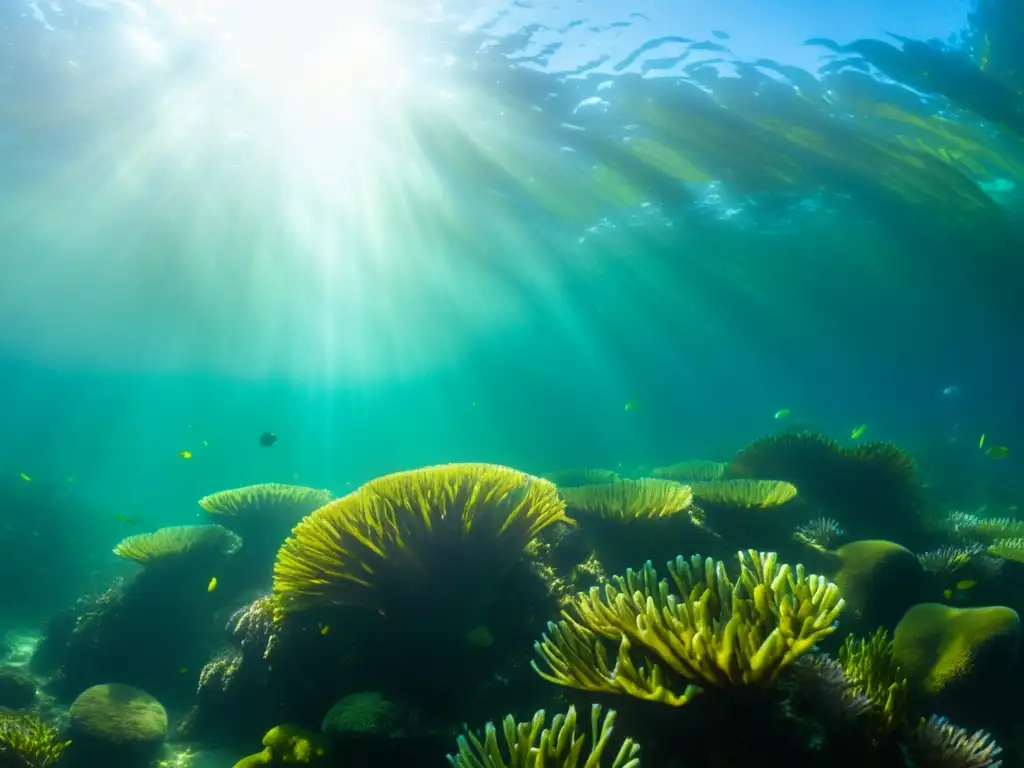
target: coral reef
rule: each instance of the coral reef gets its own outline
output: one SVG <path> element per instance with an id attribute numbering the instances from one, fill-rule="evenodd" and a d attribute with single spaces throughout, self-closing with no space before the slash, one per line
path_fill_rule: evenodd
<path id="1" fill-rule="evenodd" d="M 121 684 L 105 684 L 91 687 L 77 697 L 70 707 L 70 727 L 71 743 L 67 753 L 75 766 L 136 766 L 152 759 L 157 755 L 167 733 L 168 719 L 164 707 L 154 698 L 142 690 Z"/>

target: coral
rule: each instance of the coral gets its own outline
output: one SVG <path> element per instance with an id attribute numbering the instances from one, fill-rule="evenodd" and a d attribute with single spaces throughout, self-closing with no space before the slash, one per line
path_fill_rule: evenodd
<path id="1" fill-rule="evenodd" d="M 437 587 L 441 573 L 467 587 L 480 588 L 483 573 L 492 580 L 503 577 L 524 555 L 524 549 L 542 529 L 565 518 L 564 508 L 553 483 L 504 467 L 484 464 L 455 464 L 398 473 L 376 479 L 350 495 L 325 505 L 301 522 L 280 549 L 274 569 L 274 596 L 280 616 L 318 606 L 345 605 L 371 606 L 389 616 L 392 612 L 389 597 L 398 593 L 411 594 Z"/>
<path id="2" fill-rule="evenodd" d="M 329 765 L 328 744 L 323 736 L 293 725 L 279 725 L 267 732 L 263 739 L 264 750 L 244 758 L 235 764 L 234 768 L 254 768 L 258 766 L 273 766 L 299 764 L 304 765 Z"/>
<path id="3" fill-rule="evenodd" d="M 226 629 L 239 643 L 243 649 L 258 648 L 264 660 L 270 657 L 278 638 L 274 621 L 274 601 L 272 595 L 264 595 L 236 610 L 229 618 Z"/>
<path id="4" fill-rule="evenodd" d="M 945 547 L 917 554 L 922 567 L 934 577 L 945 594 L 951 598 L 960 585 L 968 588 L 978 581 L 992 579 L 1001 573 L 1004 561 L 986 553 L 986 548 L 979 544 L 968 544 L 960 547 Z"/>
<path id="5" fill-rule="evenodd" d="M 83 764 L 105 764 L 134 759 L 140 762 L 153 757 L 165 738 L 168 726 L 167 714 L 160 702 L 142 690 L 122 684 L 105 684 L 91 687 L 79 695 L 69 709 L 72 750 Z"/>
<path id="6" fill-rule="evenodd" d="M 852 721 L 869 711 L 873 705 L 872 700 L 848 678 L 841 663 L 825 653 L 810 653 L 801 657 L 792 665 L 789 678 L 799 695 L 809 703 L 807 710 L 812 714 L 833 722 Z"/>
<path id="7" fill-rule="evenodd" d="M 1024 522 L 1010 517 L 991 518 L 957 511 L 949 514 L 943 522 L 941 528 L 947 533 L 965 543 L 977 543 L 988 545 L 1000 540 L 1009 540 L 1018 539 L 1024 536 Z"/>
<path id="8" fill-rule="evenodd" d="M 915 765 L 931 768 L 995 768 L 1003 763 L 996 758 L 1003 752 L 989 734 L 980 730 L 972 734 L 966 730 L 951 724 L 943 717 L 933 715 L 926 721 L 922 722 L 907 742 L 907 749 Z"/>
<path id="9" fill-rule="evenodd" d="M 996 557 L 1011 561 L 1024 563 L 1024 538 L 1020 537 L 1013 538 L 1001 538 L 997 539 L 990 544 L 988 548 L 988 553 Z"/>
<path id="10" fill-rule="evenodd" d="M 880 628 L 869 638 L 858 639 L 852 635 L 848 636 L 839 652 L 839 663 L 846 678 L 856 690 L 870 701 L 871 709 L 884 729 L 895 730 L 906 727 L 910 719 L 907 701 L 907 677 L 894 658 L 893 643 L 886 631 Z"/>
<path id="11" fill-rule="evenodd" d="M 811 548 L 824 553 L 830 552 L 845 535 L 844 531 L 837 521 L 824 517 L 818 517 L 796 528 L 792 536 L 795 540 Z"/>
<path id="12" fill-rule="evenodd" d="M 553 483 L 559 488 L 566 488 L 590 485 L 609 484 L 619 479 L 618 474 L 611 470 L 601 469 L 567 469 L 546 473 L 541 477 Z"/>
<path id="13" fill-rule="evenodd" d="M 561 493 L 569 509 L 573 512 L 624 522 L 647 519 L 668 517 L 688 511 L 692 503 L 692 492 L 689 487 L 672 481 L 645 478 L 638 480 L 621 479 L 611 483 L 562 489 Z"/>
<path id="14" fill-rule="evenodd" d="M 59 732 L 34 715 L 0 711 L 0 766 L 7 768 L 46 768 L 57 763 L 70 742 L 61 739 Z"/>
<path id="15" fill-rule="evenodd" d="M 322 720 L 321 731 L 326 734 L 390 735 L 399 729 L 406 714 L 405 706 L 374 691 L 365 691 L 347 695 L 336 703 Z"/>
<path id="16" fill-rule="evenodd" d="M 266 483 L 215 492 L 200 499 L 199 504 L 208 514 L 222 518 L 275 519 L 283 517 L 289 520 L 289 525 L 330 501 L 330 491 L 286 484 Z"/>
<path id="17" fill-rule="evenodd" d="M 198 684 L 198 692 L 202 693 L 211 688 L 221 693 L 226 693 L 232 688 L 238 673 L 242 666 L 243 658 L 241 651 L 234 647 L 222 649 L 215 654 L 200 672 Z"/>
<path id="18" fill-rule="evenodd" d="M 977 692 L 979 702 L 997 686 L 1004 670 L 1012 666 L 1016 660 L 1021 630 L 1019 616 L 1015 610 L 1005 607 L 958 608 L 937 603 L 922 603 L 909 609 L 897 627 L 894 636 L 894 658 L 906 673 L 913 687 L 932 697 L 943 695 L 946 701 L 956 699 L 960 704 L 969 700 L 968 691 Z"/>
<path id="19" fill-rule="evenodd" d="M 726 463 L 701 460 L 691 460 L 676 463 L 666 466 L 653 469 L 651 474 L 655 478 L 669 480 L 686 484 L 701 482 L 713 482 L 723 478 L 727 465 Z"/>
<path id="20" fill-rule="evenodd" d="M 535 671 L 550 682 L 585 690 L 622 693 L 675 706 L 686 704 L 702 687 L 770 686 L 782 671 L 833 631 L 844 604 L 835 585 L 820 576 L 805 574 L 802 566 L 779 565 L 775 553 L 739 552 L 740 577 L 733 583 L 723 563 L 694 556 L 688 561 L 681 557 L 669 563 L 670 580 L 659 580 L 650 562 L 639 572 L 628 571 L 601 590 L 596 587 L 577 596 L 561 622 L 548 624 L 548 632 L 535 647 L 552 672 Z M 615 667 L 608 664 L 607 640 L 619 642 Z M 646 666 L 637 666 L 633 658 L 641 659 Z M 683 688 L 673 678 L 687 682 Z"/>
<path id="21" fill-rule="evenodd" d="M 788 482 L 768 480 L 736 479 L 697 483 L 691 485 L 694 498 L 699 505 L 707 504 L 724 507 L 737 508 L 766 508 L 782 505 L 796 497 L 798 488 Z"/>
<path id="22" fill-rule="evenodd" d="M 241 539 L 228 529 L 218 525 L 187 525 L 161 528 L 151 533 L 138 534 L 124 538 L 112 551 L 118 556 L 147 566 L 196 554 L 231 555 L 241 547 Z"/>
<path id="23" fill-rule="evenodd" d="M 924 569 L 913 552 L 894 542 L 882 540 L 863 540 L 847 543 L 834 551 L 840 565 L 833 577 L 849 607 L 853 619 L 861 631 L 868 631 L 880 626 L 893 627 L 908 607 L 926 595 L 926 582 Z"/>
<path id="24" fill-rule="evenodd" d="M 565 715 L 557 714 L 549 727 L 545 728 L 546 716 L 543 710 L 537 711 L 530 722 L 519 723 L 509 714 L 502 723 L 505 751 L 499 743 L 497 730 L 491 722 L 487 724 L 482 738 L 472 733 L 458 738 L 458 754 L 447 756 L 449 764 L 455 768 L 541 768 L 546 765 L 555 768 L 600 768 L 612 733 L 615 719 L 615 710 L 610 710 L 602 721 L 600 707 L 594 704 L 591 711 L 591 729 L 589 750 L 586 735 L 576 735 L 576 708 L 570 707 Z M 636 768 L 640 765 L 639 746 L 627 738 L 612 759 L 611 768 Z"/>
<path id="25" fill-rule="evenodd" d="M 0 666 L 0 707 L 15 709 L 25 708 L 31 705 L 36 696 L 36 685 L 34 679 L 18 667 L 8 666 Z"/>
<path id="26" fill-rule="evenodd" d="M 845 448 L 827 437 L 807 432 L 789 432 L 760 439 L 747 446 L 731 461 L 725 477 L 783 480 L 795 485 L 804 501 L 834 517 L 857 538 L 891 538 L 895 540 L 915 540 L 925 532 L 921 514 L 924 503 L 915 465 L 910 456 L 899 447 L 886 443 L 869 443 L 856 448 Z"/>

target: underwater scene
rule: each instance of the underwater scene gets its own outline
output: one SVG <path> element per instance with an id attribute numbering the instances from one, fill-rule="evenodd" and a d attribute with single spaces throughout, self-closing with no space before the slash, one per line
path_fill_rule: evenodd
<path id="1" fill-rule="evenodd" d="M 253 768 L 264 766 L 463 768 L 726 768 L 743 766 L 978 768 L 1024 766 L 1024 463 L 1024 4 L 1018 0 L 775 1 L 583 0 L 302 0 L 0 0 L 0 768 Z"/>

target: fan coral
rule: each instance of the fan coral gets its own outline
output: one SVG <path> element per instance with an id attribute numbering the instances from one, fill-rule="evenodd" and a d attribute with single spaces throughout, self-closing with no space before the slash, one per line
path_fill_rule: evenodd
<path id="1" fill-rule="evenodd" d="M 145 565 L 149 565 L 196 554 L 231 555 L 241 547 L 241 539 L 231 531 L 219 525 L 190 525 L 160 528 L 157 531 L 130 536 L 122 540 L 113 550 L 116 555 Z"/>
<path id="2" fill-rule="evenodd" d="M 45 768 L 56 763 L 70 742 L 61 740 L 57 730 L 47 725 L 40 719 L 33 715 L 10 712 L 0 712 L 0 765 L 22 768 Z"/>
<path id="3" fill-rule="evenodd" d="M 845 534 L 838 522 L 830 518 L 819 517 L 797 528 L 793 534 L 793 538 L 803 544 L 821 552 L 830 552 Z"/>
<path id="4" fill-rule="evenodd" d="M 931 768 L 995 768 L 1003 763 L 996 757 L 1003 752 L 989 734 L 980 730 L 972 734 L 964 729 L 951 724 L 943 717 L 933 715 L 926 721 L 922 722 L 908 741 L 908 750 L 913 758 L 915 765 L 927 766 Z"/>
<path id="5" fill-rule="evenodd" d="M 721 480 L 728 464 L 702 460 L 691 460 L 677 463 L 667 466 L 655 468 L 652 472 L 653 477 L 687 484 L 699 482 L 711 482 Z"/>
<path id="6" fill-rule="evenodd" d="M 440 586 L 431 577 L 448 579 L 479 588 L 482 573 L 501 578 L 512 565 L 524 557 L 524 549 L 541 530 L 557 521 L 565 521 L 564 506 L 553 483 L 505 467 L 483 464 L 455 464 L 398 473 L 373 480 L 352 494 L 323 506 L 300 523 L 280 549 L 274 569 L 274 595 L 279 616 L 317 606 L 344 605 L 372 606 L 389 616 L 389 594 L 415 594 Z"/>
<path id="7" fill-rule="evenodd" d="M 541 477 L 553 483 L 560 488 L 566 488 L 614 483 L 619 478 L 618 474 L 611 470 L 601 469 L 567 469 L 546 473 Z"/>
<path id="8" fill-rule="evenodd" d="M 694 556 L 689 562 L 681 557 L 669 563 L 670 580 L 660 580 L 649 562 L 640 572 L 628 571 L 624 577 L 615 577 L 612 583 L 577 596 L 562 622 L 548 624 L 548 633 L 535 647 L 552 672 L 544 673 L 534 663 L 534 669 L 550 682 L 586 690 L 623 693 L 676 706 L 684 705 L 704 686 L 756 686 L 773 684 L 779 673 L 831 632 L 844 604 L 835 585 L 816 575 L 806 575 L 802 566 L 779 565 L 776 554 L 751 551 L 739 553 L 740 575 L 734 584 L 722 563 Z M 604 640 L 618 641 L 617 665 L 610 668 Z M 689 683 L 681 693 L 672 682 L 673 675 Z M 634 665 L 633 650 L 642 656 L 647 666 Z"/>
<path id="9" fill-rule="evenodd" d="M 614 725 L 615 711 L 610 709 L 602 721 L 600 707 L 594 704 L 591 711 L 591 725 L 590 748 L 586 749 L 586 736 L 576 734 L 576 710 L 571 706 L 565 715 L 556 715 L 550 727 L 544 728 L 546 717 L 544 710 L 537 711 L 529 723 L 517 723 L 510 714 L 501 724 L 508 758 L 504 756 L 498 740 L 497 730 L 491 722 L 486 725 L 483 740 L 471 733 L 458 739 L 458 754 L 447 756 L 449 764 L 455 768 L 538 768 L 545 765 L 555 768 L 600 768 Z M 611 768 L 636 768 L 640 765 L 638 745 L 626 738 L 611 762 Z"/>
<path id="10" fill-rule="evenodd" d="M 896 729 L 904 727 L 909 721 L 907 702 L 907 678 L 894 659 L 893 643 L 886 631 L 880 627 L 869 639 L 858 639 L 850 634 L 839 651 L 839 661 L 845 676 L 857 690 L 871 701 L 873 710 L 885 728 Z"/>
<path id="11" fill-rule="evenodd" d="M 275 483 L 265 483 L 217 492 L 204 497 L 198 503 L 209 514 L 223 517 L 270 518 L 285 516 L 298 519 L 330 501 L 330 491 L 299 486 Z"/>
<path id="12" fill-rule="evenodd" d="M 636 520 L 667 517 L 689 510 L 693 497 L 690 487 L 671 481 L 645 478 L 638 480 L 621 479 L 611 483 L 562 489 L 561 493 L 568 508 L 582 513 L 625 522 Z"/>
<path id="13" fill-rule="evenodd" d="M 797 488 L 791 484 L 783 481 L 738 479 L 740 480 L 725 480 L 703 483 L 694 483 L 691 488 L 696 502 L 728 507 L 751 508 L 764 508 L 782 505 L 794 498 L 797 494 Z"/>

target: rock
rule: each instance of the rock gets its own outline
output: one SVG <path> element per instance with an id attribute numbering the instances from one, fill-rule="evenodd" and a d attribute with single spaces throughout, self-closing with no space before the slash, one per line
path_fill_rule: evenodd
<path id="1" fill-rule="evenodd" d="M 35 699 L 37 690 L 34 679 L 17 667 L 7 666 L 0 666 L 0 707 L 11 709 L 22 709 L 31 705 Z"/>

